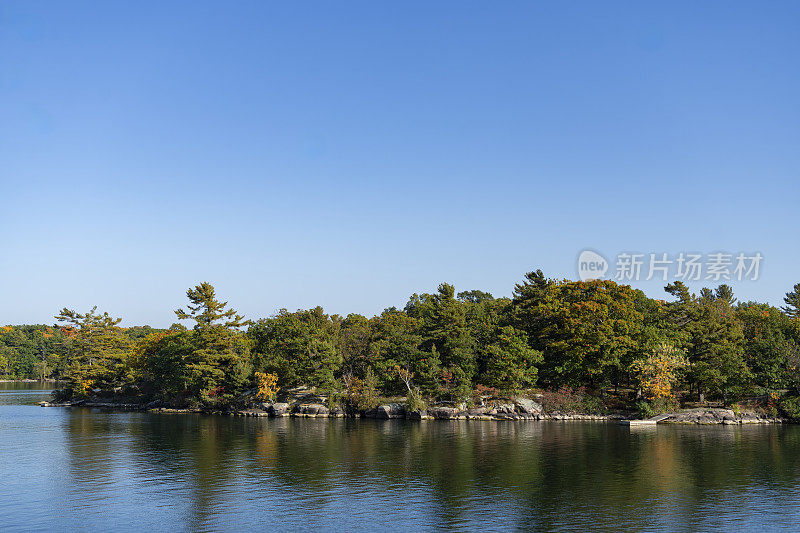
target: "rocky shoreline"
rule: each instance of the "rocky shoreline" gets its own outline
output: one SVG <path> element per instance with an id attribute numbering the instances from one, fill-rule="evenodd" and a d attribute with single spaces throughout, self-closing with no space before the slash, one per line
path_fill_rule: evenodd
<path id="1" fill-rule="evenodd" d="M 773 417 L 753 412 L 735 412 L 731 409 L 717 408 L 704 408 L 700 408 L 688 409 L 667 415 L 664 419 L 659 421 L 660 424 L 673 424 L 724 425 L 756 424 L 789 423 L 793 421 L 779 417 Z"/>
<path id="2" fill-rule="evenodd" d="M 489 406 L 466 408 L 439 406 L 423 409 L 409 410 L 401 403 L 388 403 L 357 413 L 349 413 L 338 407 L 332 409 L 319 402 L 266 402 L 244 409 L 210 412 L 198 409 L 165 407 L 155 402 L 148 404 L 129 403 L 92 399 L 58 403 L 52 402 L 39 402 L 42 407 L 80 407 L 164 413 L 200 413 L 247 417 L 342 418 L 394 419 L 417 420 L 472 420 L 495 421 L 531 420 L 580 421 L 629 421 L 632 415 L 620 412 L 605 414 L 546 412 L 542 405 L 530 399 L 520 398 L 512 402 Z M 729 409 L 717 408 L 695 408 L 659 416 L 652 424 L 723 425 L 792 423 L 792 420 L 750 412 L 735 412 Z"/>
<path id="3" fill-rule="evenodd" d="M 165 413 L 201 413 L 248 417 L 340 418 L 400 419 L 415 420 L 573 420 L 598 421 L 621 420 L 627 417 L 624 413 L 601 414 L 548 412 L 537 402 L 522 397 L 511 402 L 496 405 L 461 409 L 456 407 L 438 406 L 422 409 L 408 410 L 405 405 L 398 403 L 386 403 L 358 413 L 349 413 L 338 407 L 330 408 L 320 402 L 266 402 L 244 409 L 210 412 L 199 409 L 166 407 L 155 402 L 146 404 L 90 399 L 61 402 L 39 402 L 41 407 L 80 407 Z"/>
<path id="4" fill-rule="evenodd" d="M 291 405 L 287 403 L 265 403 L 258 407 L 234 412 L 234 416 L 261 417 L 339 418 L 354 417 L 381 419 L 435 420 L 611 420 L 618 420 L 624 418 L 625 414 L 573 414 L 556 412 L 546 413 L 540 403 L 520 398 L 511 403 L 465 409 L 441 406 L 424 409 L 407 410 L 404 405 L 397 403 L 384 404 L 357 414 L 348 414 L 339 408 L 329 409 L 325 405 L 317 403 Z"/>

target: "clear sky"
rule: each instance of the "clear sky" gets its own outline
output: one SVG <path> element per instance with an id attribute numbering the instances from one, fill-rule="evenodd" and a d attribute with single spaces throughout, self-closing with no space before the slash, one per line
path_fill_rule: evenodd
<path id="1" fill-rule="evenodd" d="M 778 303 L 800 278 L 797 219 L 800 183 L 800 2 L 400 2 L 31 2 L 20 0 L 0 3 L 0 323 L 49 323 L 62 306 L 84 310 L 95 304 L 132 324 L 170 325 L 188 287 L 206 279 L 216 285 L 219 295 L 251 318 L 320 304 L 330 313 L 376 313 L 392 305 L 403 306 L 412 292 L 433 292 L 441 281 L 507 296 L 526 271 L 542 268 L 548 276 L 576 278 L 576 255 L 587 246 L 611 258 L 619 252 L 762 252 L 761 279 L 733 284 L 739 298 Z M 632 283 L 654 297 L 664 297 L 661 281 Z"/>

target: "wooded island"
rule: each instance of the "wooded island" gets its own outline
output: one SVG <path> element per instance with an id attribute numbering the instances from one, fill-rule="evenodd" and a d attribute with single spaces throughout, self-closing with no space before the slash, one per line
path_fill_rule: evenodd
<path id="1" fill-rule="evenodd" d="M 0 329 L 0 375 L 13 378 L 52 378 L 64 381 L 58 400 L 98 397 L 215 411 L 239 408 L 249 398 L 272 400 L 280 389 L 304 385 L 324 392 L 330 406 L 354 413 L 375 406 L 381 397 L 403 397 L 410 410 L 441 402 L 467 406 L 534 391 L 563 410 L 600 413 L 610 408 L 636 408 L 644 416 L 674 410 L 684 403 L 713 401 L 735 408 L 741 401 L 790 418 L 800 418 L 800 283 L 787 293 L 783 309 L 756 302 L 737 302 L 728 284 L 694 294 L 680 281 L 665 286 L 672 302 L 649 298 L 641 291 L 610 281 L 574 281 L 549 279 L 538 269 L 515 286 L 512 298 L 498 298 L 478 290 L 457 293 L 452 285 L 441 283 L 436 293 L 413 294 L 403 309 L 389 308 L 376 317 L 327 315 L 321 307 L 278 314 L 255 321 L 247 320 L 217 298 L 213 285 L 204 282 L 187 291 L 189 306 L 176 311 L 177 319 L 190 322 L 190 328 L 178 323 L 166 330 L 147 327 L 121 328 L 120 319 L 93 309 L 85 313 L 63 308 L 54 326 L 7 326 Z"/>

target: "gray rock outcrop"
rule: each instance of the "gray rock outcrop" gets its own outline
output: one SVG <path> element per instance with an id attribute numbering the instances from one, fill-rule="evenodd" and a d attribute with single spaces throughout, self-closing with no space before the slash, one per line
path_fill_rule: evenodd
<path id="1" fill-rule="evenodd" d="M 525 413 L 533 415 L 539 415 L 543 413 L 543 406 L 537 402 L 527 398 L 517 398 L 515 402 L 517 409 L 520 413 Z"/>
<path id="2" fill-rule="evenodd" d="M 443 419 L 445 420 L 454 419 L 458 416 L 459 412 L 457 408 L 451 407 L 436 407 L 428 409 L 428 415 L 435 419 Z"/>
<path id="3" fill-rule="evenodd" d="M 277 402 L 272 404 L 271 404 L 268 410 L 269 414 L 273 416 L 283 416 L 289 413 L 289 404 L 281 402 Z"/>
<path id="4" fill-rule="evenodd" d="M 377 409 L 376 414 L 376 418 L 387 419 L 404 418 L 406 414 L 405 408 L 402 404 L 396 403 L 389 403 L 391 404 L 380 405 Z"/>

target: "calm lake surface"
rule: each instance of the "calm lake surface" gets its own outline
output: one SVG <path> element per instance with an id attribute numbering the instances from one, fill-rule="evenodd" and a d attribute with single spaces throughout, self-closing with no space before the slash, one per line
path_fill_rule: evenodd
<path id="1" fill-rule="evenodd" d="M 91 409 L 43 408 L 34 405 L 50 395 L 38 384 L 0 384 L 0 530 L 164 531 L 309 530 L 597 530 L 730 531 L 797 530 L 800 523 L 800 426 L 684 427 L 629 428 L 610 423 L 574 422 L 479 422 L 280 419 L 109 412 Z"/>

